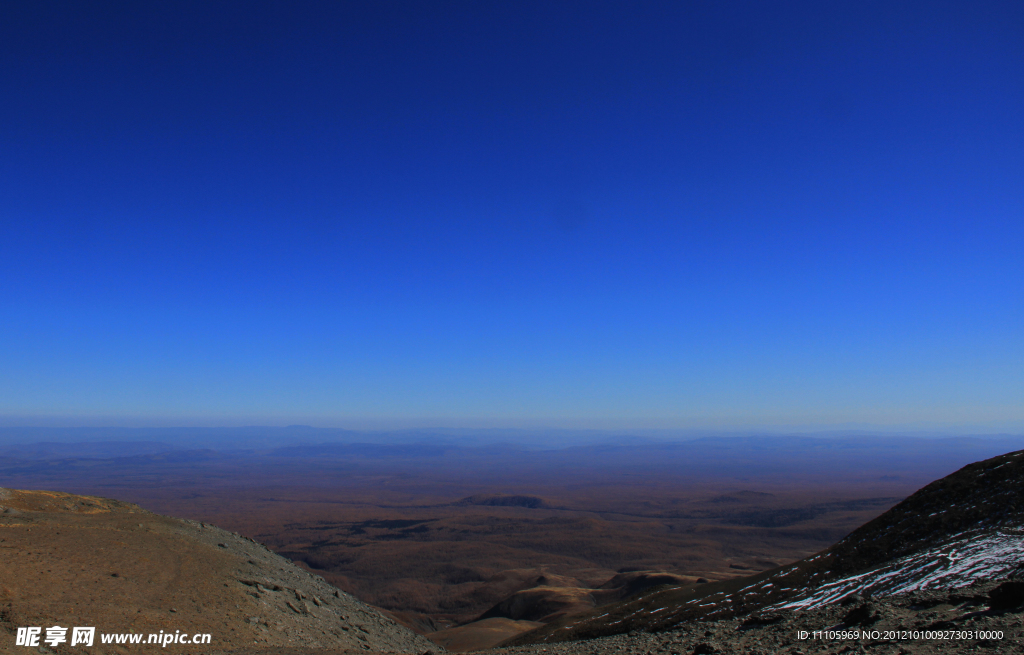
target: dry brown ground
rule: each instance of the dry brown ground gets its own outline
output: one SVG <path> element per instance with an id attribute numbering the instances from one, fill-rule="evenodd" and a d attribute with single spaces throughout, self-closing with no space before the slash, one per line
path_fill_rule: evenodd
<path id="1" fill-rule="evenodd" d="M 209 633 L 212 638 L 210 647 L 174 646 L 173 652 L 188 653 L 253 646 L 306 646 L 406 652 L 430 648 L 430 644 L 366 606 L 346 596 L 249 540 L 216 528 L 156 515 L 130 504 L 100 498 L 41 491 L 0 490 L 0 644 L 6 652 L 30 652 L 14 646 L 17 627 L 92 626 L 100 633 Z M 152 652 L 162 650 L 155 646 L 103 646 L 98 635 L 91 653 Z M 67 643 L 56 646 L 56 652 L 83 652 Z"/>
<path id="2" fill-rule="evenodd" d="M 51 488 L 123 498 L 164 514 L 210 522 L 252 537 L 363 600 L 390 611 L 423 634 L 473 620 L 515 592 L 537 586 L 541 577 L 568 579 L 562 586 L 594 589 L 622 570 L 659 570 L 715 580 L 747 574 L 798 559 L 828 546 L 934 477 L 918 461 L 869 450 L 795 448 L 761 451 L 749 444 L 724 447 L 716 442 L 699 448 L 583 449 L 550 452 L 456 449 L 434 455 L 395 449 L 373 456 L 351 449 L 314 456 L 304 451 L 269 455 L 192 452 L 104 460 L 14 461 L 0 465 L 0 482 L 8 486 Z M 524 496 L 526 502 L 508 504 L 494 496 Z M 929 465 L 937 469 L 948 465 L 940 458 Z"/>
<path id="3" fill-rule="evenodd" d="M 166 514 L 211 522 L 255 538 L 364 599 L 391 609 L 398 618 L 425 633 L 473 619 L 519 590 L 547 586 L 553 589 L 594 589 L 621 570 L 651 569 L 713 580 L 748 574 L 819 551 L 938 475 L 921 470 L 921 461 L 895 453 L 851 452 L 749 454 L 715 447 L 699 457 L 659 452 L 631 462 L 627 451 L 552 454 L 464 455 L 424 458 L 234 456 L 208 452 L 161 455 L 110 460 L 0 461 L 0 480 L 4 485 L 72 490 L 122 498 Z M 194 605 L 224 610 L 225 630 L 261 636 L 276 627 L 264 616 L 233 612 L 248 603 L 275 600 L 275 595 L 240 585 L 235 596 L 219 598 L 215 588 L 191 597 L 181 583 L 210 571 L 185 562 L 178 570 L 168 559 L 149 577 L 166 591 L 124 603 L 119 613 L 135 602 L 135 619 L 156 625 Z M 76 585 L 99 606 L 114 607 L 127 586 L 121 576 L 104 578 L 96 569 L 54 569 L 43 545 L 97 551 L 101 546 L 32 527 L 36 542 L 23 535 L 15 566 L 36 567 L 38 588 L 17 582 L 18 596 L 51 593 L 47 576 L 89 573 Z M 483 644 L 487 633 L 514 633 L 524 625 L 497 615 L 502 620 L 434 635 L 456 648 Z M 610 652 L 623 646 L 614 640 L 574 646 L 565 652 Z M 129 547 L 138 535 L 130 523 L 108 529 Z M 250 652 L 277 652 L 243 642 L 224 642 Z M 65 599 L 67 612 L 95 610 Z M 24 618 L 12 603 L 3 620 Z M 603 603 L 602 590 L 580 595 Z M 501 497 L 528 497 L 524 502 L 508 504 Z M 673 645 L 662 643 L 655 651 L 672 653 Z M 931 468 L 941 469 L 948 463 L 936 460 Z M 147 534 L 170 535 L 153 528 Z"/>
<path id="4" fill-rule="evenodd" d="M 829 489 L 773 486 L 759 494 L 737 494 L 736 484 L 718 488 L 650 485 L 640 488 L 601 486 L 574 491 L 556 487 L 528 488 L 544 501 L 541 507 L 459 505 L 461 495 L 421 497 L 401 489 L 390 489 L 329 489 L 294 487 L 192 490 L 183 496 L 165 495 L 142 500 L 163 512 L 203 519 L 252 537 L 367 602 L 392 611 L 424 633 L 474 619 L 516 591 L 534 586 L 541 576 L 560 576 L 573 580 L 568 586 L 595 589 L 622 570 L 660 570 L 715 580 L 750 574 L 818 552 L 893 504 L 900 489 Z"/>

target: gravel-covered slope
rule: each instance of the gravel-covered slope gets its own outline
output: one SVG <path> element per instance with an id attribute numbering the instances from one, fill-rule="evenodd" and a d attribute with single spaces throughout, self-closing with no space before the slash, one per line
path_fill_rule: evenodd
<path id="1" fill-rule="evenodd" d="M 932 546 L 955 535 L 969 531 L 994 529 L 1001 526 L 1018 527 L 1024 524 L 1024 451 L 1017 451 L 968 465 L 959 470 L 924 487 L 880 516 L 861 527 L 829 549 L 834 559 L 829 568 L 829 577 L 837 577 L 864 570 Z"/>
<path id="2" fill-rule="evenodd" d="M 420 652 L 439 649 L 436 645 L 402 626 L 379 611 L 331 585 L 322 578 L 302 569 L 253 540 L 204 523 L 180 520 L 182 533 L 207 545 L 238 556 L 234 579 L 226 584 L 239 586 L 245 595 L 252 598 L 256 603 L 246 621 L 260 632 L 271 634 L 275 622 L 287 620 L 295 640 L 326 646 L 386 652 Z"/>
<path id="3" fill-rule="evenodd" d="M 913 591 L 958 589 L 975 584 L 995 583 L 1024 574 L 1024 451 L 1018 451 L 966 466 L 960 470 L 925 487 L 825 551 L 805 560 L 746 578 L 710 584 L 654 589 L 620 603 L 554 622 L 509 640 L 508 644 L 546 643 L 604 636 L 635 631 L 666 631 L 695 621 L 730 620 L 774 607 L 789 611 L 821 607 L 858 593 L 884 596 Z"/>
<path id="4" fill-rule="evenodd" d="M 1006 599 L 997 590 L 1003 588 L 993 583 L 985 583 L 954 591 L 923 592 L 880 599 L 851 598 L 846 602 L 801 612 L 783 611 L 742 618 L 686 622 L 674 628 L 654 633 L 638 631 L 591 639 L 524 645 L 478 652 L 484 655 L 739 655 L 797 655 L 826 654 L 929 655 L 964 653 L 1015 654 L 1022 652 L 1024 608 L 1013 599 L 1024 602 L 1024 594 L 1013 592 L 1009 601 L 993 599 Z"/>
<path id="5" fill-rule="evenodd" d="M 207 633 L 213 638 L 207 647 L 173 645 L 175 653 L 208 653 L 238 649 L 320 648 L 341 651 L 422 653 L 439 647 L 248 538 L 209 525 L 157 515 L 125 502 L 53 492 L 0 489 L 0 653 L 13 649 L 17 628 L 31 626 L 95 626 L 98 633 Z M 149 652 L 153 647 L 96 644 L 90 653 Z M 82 652 L 62 643 L 56 652 Z"/>

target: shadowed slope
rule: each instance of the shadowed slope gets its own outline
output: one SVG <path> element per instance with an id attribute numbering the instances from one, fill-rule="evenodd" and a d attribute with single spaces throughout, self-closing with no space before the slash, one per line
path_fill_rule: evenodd
<path id="1" fill-rule="evenodd" d="M 946 590 L 976 585 L 986 585 L 1024 574 L 1024 450 L 971 464 L 927 486 L 823 552 L 799 562 L 753 576 L 707 584 L 641 592 L 638 597 L 561 619 L 507 641 L 506 645 L 560 641 L 626 633 L 634 630 L 657 631 L 669 630 L 692 621 L 729 619 L 769 610 L 811 609 L 840 601 L 857 593 L 884 595 L 914 591 Z M 779 619 L 772 615 L 766 621 Z"/>

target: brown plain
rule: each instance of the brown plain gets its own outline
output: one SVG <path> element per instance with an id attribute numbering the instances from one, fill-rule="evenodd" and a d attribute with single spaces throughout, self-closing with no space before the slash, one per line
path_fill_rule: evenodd
<path id="1" fill-rule="evenodd" d="M 208 522 L 253 538 L 363 601 L 389 611 L 396 620 L 454 650 L 486 647 L 533 626 L 620 599 L 656 578 L 649 572 L 663 572 L 676 577 L 651 584 L 696 585 L 748 575 L 802 558 L 827 547 L 929 481 L 979 457 L 975 453 L 911 444 L 894 448 L 809 448 L 805 443 L 758 451 L 755 444 L 713 444 L 695 448 L 576 449 L 551 453 L 493 449 L 441 449 L 440 454 L 405 453 L 400 446 L 370 456 L 363 451 L 286 452 L 233 455 L 204 451 L 104 460 L 0 464 L 0 482 L 7 486 L 50 488 L 122 498 L 164 514 Z M 188 572 L 179 581 L 166 580 L 167 598 L 188 608 L 186 601 L 211 606 L 203 594 L 186 595 Z"/>

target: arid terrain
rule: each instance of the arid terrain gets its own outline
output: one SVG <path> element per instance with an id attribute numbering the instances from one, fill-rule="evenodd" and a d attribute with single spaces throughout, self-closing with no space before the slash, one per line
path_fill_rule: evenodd
<path id="1" fill-rule="evenodd" d="M 908 653 L 970 652 L 982 647 L 988 652 L 1019 652 L 1024 622 L 1024 475 L 1024 450 L 971 464 L 928 485 L 820 554 L 774 570 L 739 579 L 703 584 L 679 584 L 656 587 L 622 601 L 554 621 L 506 641 L 503 646 L 566 643 L 553 652 L 580 653 L 584 647 L 642 652 L 788 652 L 848 652 L 855 650 Z"/>
<path id="2" fill-rule="evenodd" d="M 235 451 L 169 449 L 160 445 L 46 444 L 8 449 L 0 473 L 7 487 L 49 488 L 123 499 L 160 513 L 219 526 L 255 540 L 331 584 L 389 613 L 389 617 L 451 650 L 481 649 L 538 628 L 601 612 L 650 589 L 713 590 L 822 551 L 937 476 L 966 463 L 960 460 L 993 445 L 969 442 L 870 444 L 800 439 L 756 444 L 725 440 L 666 446 L 609 446 L 543 451 L 496 446 L 481 448 L 415 445 L 317 444 L 284 449 Z"/>
<path id="3" fill-rule="evenodd" d="M 246 646 L 279 647 L 302 645 L 311 647 L 384 652 L 415 652 L 430 647 L 430 643 L 374 610 L 243 537 L 203 523 L 160 516 L 120 501 L 52 492 L 0 489 L 0 630 L 5 633 L 4 652 L 27 651 L 12 644 L 20 627 L 96 627 L 91 653 L 123 653 L 159 647 L 104 644 L 100 634 L 136 635 L 209 634 L 209 646 L 173 644 L 178 652 L 214 652 Z M 82 645 L 72 649 L 70 633 L 63 643 L 38 643 L 43 652 L 81 652 Z"/>

